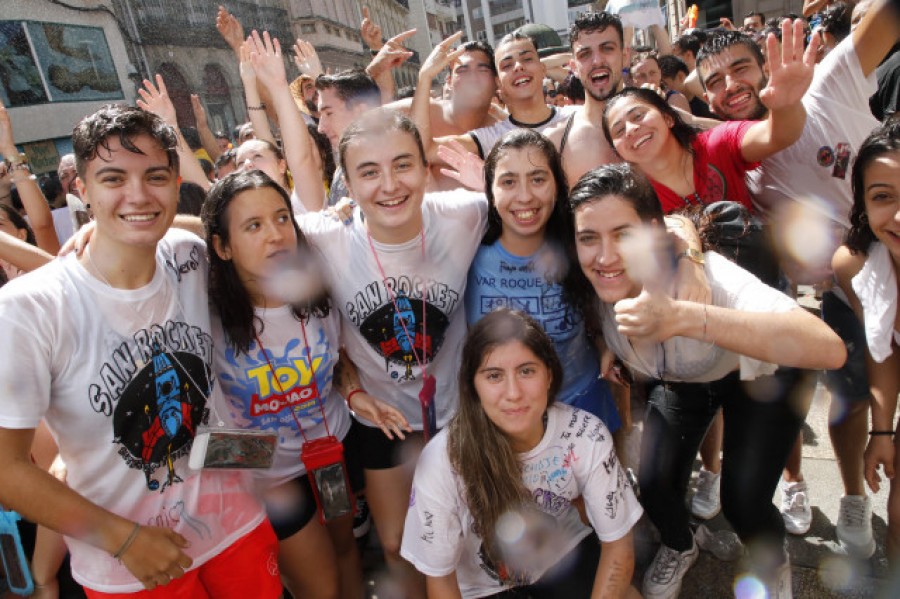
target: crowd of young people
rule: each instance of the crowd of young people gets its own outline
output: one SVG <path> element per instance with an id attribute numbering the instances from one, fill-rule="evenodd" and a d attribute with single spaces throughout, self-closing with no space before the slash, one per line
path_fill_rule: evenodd
<path id="1" fill-rule="evenodd" d="M 740 569 L 758 576 L 773 598 L 792 596 L 785 532 L 806 533 L 809 492 L 800 469 L 798 436 L 809 405 L 805 373 L 826 370 L 835 408 L 830 430 L 844 485 L 836 536 L 849 554 L 868 559 L 875 546 L 863 477 L 874 490 L 899 467 L 894 437 L 897 379 L 900 128 L 872 118 L 867 100 L 876 90 L 874 71 L 900 37 L 900 18 L 887 0 L 873 0 L 854 31 L 825 54 L 802 20 L 785 19 L 760 40 L 740 31 L 712 31 L 702 43 L 682 37 L 671 48 L 684 58 L 683 96 L 665 88 L 682 68 L 646 52 L 631 61 L 621 18 L 606 12 L 581 14 L 571 28 L 568 71 L 585 89 L 583 105 L 548 106 L 544 93 L 545 66 L 535 40 L 516 31 L 492 47 L 450 35 L 423 61 L 413 98 L 391 102 L 391 69 L 408 59 L 407 31 L 386 41 L 367 14 L 361 28 L 377 55 L 366 69 L 324 75 L 313 47 L 300 39 L 294 47 L 302 77 L 289 83 L 280 41 L 254 31 L 247 37 L 234 17 L 221 8 L 216 23 L 240 65 L 250 121 L 225 151 L 206 130 L 201 151 L 184 135 L 162 77 L 144 81 L 137 107 L 105 106 L 76 125 L 66 187 L 93 215 L 60 256 L 49 208 L 15 147 L 8 115 L 0 105 L 1 182 L 21 197 L 22 211 L 0 205 L 0 257 L 7 282 L 0 291 L 0 382 L 0 504 L 40 526 L 31 564 L 40 596 L 53 597 L 64 535 L 74 578 L 89 596 L 278 597 L 362 598 L 365 588 L 352 517 L 364 495 L 388 566 L 382 595 L 402 597 L 676 597 L 700 545 L 686 504 L 692 464 L 699 450 L 704 464 L 692 512 L 704 519 L 723 512 L 747 550 Z M 781 270 L 772 279 L 720 246 L 711 205 L 737 212 L 776 239 L 768 251 Z M 828 218 L 835 240 L 813 258 L 784 241 L 798 224 L 797 206 Z M 645 513 L 662 540 L 641 581 L 635 581 L 634 528 Z M 639 461 L 616 450 L 630 426 L 630 390 L 647 398 Z M 832 276 L 837 282 L 823 297 L 823 322 L 790 297 L 797 283 L 821 283 Z M 176 215 L 181 177 L 207 191 L 200 216 Z M 900 499 L 891 485 L 887 547 L 892 561 L 900 541 Z M 433 98 L 431 85 L 445 71 L 445 97 Z M 197 154 L 215 159 L 217 174 L 208 177 Z M 781 512 L 771 501 L 781 480 Z"/>

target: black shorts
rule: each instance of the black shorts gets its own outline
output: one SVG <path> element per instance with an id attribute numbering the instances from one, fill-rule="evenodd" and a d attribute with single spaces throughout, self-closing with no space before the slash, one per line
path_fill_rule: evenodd
<path id="1" fill-rule="evenodd" d="M 359 426 L 360 462 L 365 470 L 375 470 L 390 469 L 416 459 L 424 446 L 424 437 L 421 431 L 410 433 L 403 432 L 406 438 L 402 440 L 395 436 L 393 440 L 388 438 L 380 428 L 363 425 L 354 421 L 354 426 Z"/>
<path id="2" fill-rule="evenodd" d="M 263 499 L 269 519 L 279 541 L 289 538 L 304 528 L 317 514 L 317 505 L 308 475 L 305 473 L 263 494 Z M 344 456 L 352 494 L 364 489 L 364 474 L 360 459 L 359 428 L 364 428 L 354 420 L 350 429 L 342 441 L 344 448 Z"/>

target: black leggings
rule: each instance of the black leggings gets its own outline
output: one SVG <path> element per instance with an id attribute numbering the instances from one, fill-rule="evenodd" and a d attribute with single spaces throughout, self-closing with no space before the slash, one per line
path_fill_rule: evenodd
<path id="1" fill-rule="evenodd" d="M 642 442 L 639 482 L 642 503 L 650 519 L 659 530 L 663 544 L 678 551 L 689 550 L 693 542 L 689 524 L 689 513 L 685 500 L 693 463 L 703 438 L 721 406 L 724 416 L 724 432 L 721 489 L 721 498 L 724 514 L 742 541 L 783 543 L 785 532 L 782 516 L 771 502 L 783 469 L 805 419 L 815 381 L 815 372 L 782 367 L 773 375 L 750 382 L 741 382 L 736 372 L 718 381 L 707 383 L 669 383 L 650 381 L 648 389 L 648 402 Z"/>
<path id="2" fill-rule="evenodd" d="M 548 571 L 537 581 L 529 585 L 511 588 L 490 596 L 491 599 L 590 599 L 601 553 L 601 545 L 595 533 L 591 532 L 565 557 Z"/>

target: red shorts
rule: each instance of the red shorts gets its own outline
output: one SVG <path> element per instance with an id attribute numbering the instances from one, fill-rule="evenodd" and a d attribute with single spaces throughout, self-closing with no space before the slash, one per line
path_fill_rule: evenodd
<path id="1" fill-rule="evenodd" d="M 150 590 L 143 590 L 131 593 L 104 593 L 84 588 L 85 592 L 90 599 L 154 599 L 163 597 L 177 599 L 203 599 L 216 598 L 244 599 L 248 597 L 279 598 L 283 591 L 277 562 L 278 554 L 278 541 L 267 519 L 252 531 L 236 541 L 224 551 L 199 567 L 187 572 L 180 578 Z"/>

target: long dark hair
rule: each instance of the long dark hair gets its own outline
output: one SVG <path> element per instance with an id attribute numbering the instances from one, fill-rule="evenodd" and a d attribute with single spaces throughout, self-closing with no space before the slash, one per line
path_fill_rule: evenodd
<path id="1" fill-rule="evenodd" d="M 846 237 L 845 244 L 852 253 L 867 255 L 871 244 L 876 238 L 869 225 L 865 203 L 865 172 L 874 161 L 882 156 L 900 151 L 900 119 L 892 118 L 872 131 L 860 146 L 853 164 L 851 179 L 851 184 L 853 196 L 853 203 L 849 217 L 851 225 Z"/>
<path id="2" fill-rule="evenodd" d="M 686 123 L 677 111 L 673 108 L 656 92 L 645 88 L 627 87 L 608 100 L 604 108 L 602 125 L 604 134 L 610 146 L 614 148 L 613 140 L 609 128 L 608 116 L 612 107 L 619 102 L 628 98 L 633 97 L 659 111 L 665 117 L 669 117 L 673 122 L 671 131 L 680 146 L 687 151 L 692 151 L 692 142 L 700 130 Z"/>
<path id="3" fill-rule="evenodd" d="M 210 190 L 201 213 L 210 262 L 209 281 L 209 293 L 210 301 L 220 318 L 230 346 L 236 351 L 246 354 L 254 337 L 256 320 L 250 295 L 240 278 L 232 260 L 223 260 L 214 249 L 214 240 L 217 236 L 222 244 L 229 244 L 229 205 L 241 192 L 268 188 L 276 191 L 283 199 L 287 208 L 291 209 L 290 198 L 282 187 L 262 171 L 255 169 L 248 171 L 240 171 L 229 175 L 215 184 Z M 327 316 L 330 309 L 327 297 L 323 296 L 312 301 L 305 307 L 292 306 L 296 318 L 306 318 L 311 315 L 319 317 Z M 312 251 L 303 235 L 291 211 L 291 221 L 297 237 L 298 249 Z"/>
<path id="4" fill-rule="evenodd" d="M 637 167 L 627 163 L 605 165 L 594 169 L 585 174 L 572 189 L 569 195 L 569 206 L 573 215 L 581 206 L 601 200 L 609 196 L 615 196 L 629 202 L 634 208 L 642 222 L 649 223 L 655 219 L 661 226 L 664 217 L 661 205 L 650 181 Z M 580 267 L 575 242 L 574 223 L 572 231 L 567 240 L 566 251 L 572 267 L 563 282 L 564 293 L 567 300 L 583 318 L 587 334 L 591 339 L 602 337 L 602 329 L 599 316 L 600 301 L 592 285 Z"/>
<path id="5" fill-rule="evenodd" d="M 550 140 L 538 132 L 523 128 L 508 133 L 496 144 L 488 155 L 484 163 L 485 181 L 485 191 L 489 204 L 487 229 L 481 241 L 482 245 L 491 245 L 497 241 L 502 233 L 503 223 L 496 208 L 492 185 L 495 179 L 497 163 L 511 149 L 535 148 L 542 152 L 546 159 L 555 182 L 556 189 L 554 206 L 545 228 L 545 239 L 557 242 L 560 246 L 564 244 L 571 226 L 569 222 L 570 214 L 565 202 L 568 191 L 567 182 L 558 151 Z"/>
<path id="6" fill-rule="evenodd" d="M 33 246 L 37 245 L 34 233 L 28 222 L 14 209 L 12 207 L 5 204 L 0 204 L 0 208 L 11 223 L 17 230 L 26 230 L 26 237 L 25 241 Z"/>
<path id="7" fill-rule="evenodd" d="M 548 396 L 548 407 L 554 402 L 562 382 L 563 370 L 552 341 L 540 325 L 526 313 L 506 308 L 499 308 L 481 318 L 469 331 L 464 344 L 458 381 L 459 391 L 459 409 L 448 425 L 447 451 L 452 466 L 462 479 L 466 503 L 474 521 L 474 530 L 481 538 L 487 555 L 495 564 L 503 561 L 496 544 L 495 531 L 498 519 L 506 512 L 528 504 L 529 494 L 521 480 L 521 464 L 508 439 L 485 413 L 475 386 L 476 375 L 486 356 L 496 348 L 512 341 L 519 341 L 533 353 L 550 371 L 552 378 Z"/>

